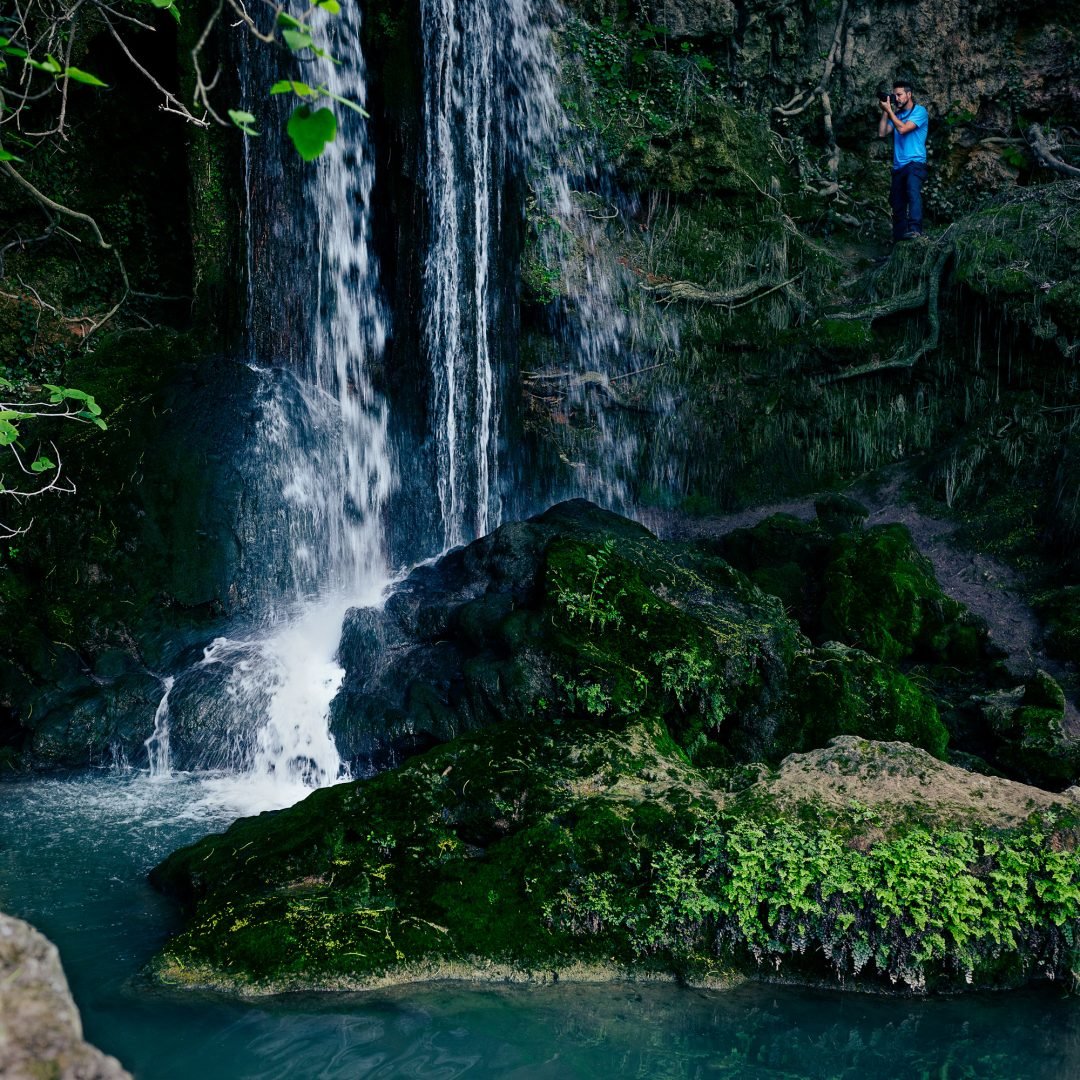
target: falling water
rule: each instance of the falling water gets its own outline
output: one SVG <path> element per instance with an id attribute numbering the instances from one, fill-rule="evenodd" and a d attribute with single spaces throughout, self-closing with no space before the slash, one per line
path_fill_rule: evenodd
<path id="1" fill-rule="evenodd" d="M 421 17 L 426 50 L 424 92 L 425 116 L 425 171 L 431 225 L 424 277 L 426 347 L 432 379 L 436 480 L 444 547 L 451 547 L 490 530 L 500 515 L 497 493 L 498 414 L 492 353 L 496 298 L 491 288 L 492 252 L 499 227 L 500 120 L 505 116 L 505 95 L 500 92 L 500 72 L 507 57 L 499 55 L 505 10 L 516 5 L 495 0 L 421 0 Z"/>
<path id="2" fill-rule="evenodd" d="M 211 732 L 215 745 L 193 747 L 189 737 L 183 766 L 238 771 L 251 786 L 268 786 L 267 805 L 295 801 L 310 787 L 334 782 L 346 773 L 328 728 L 328 709 L 344 674 L 335 659 L 343 616 L 349 606 L 378 603 L 389 577 L 384 553 L 383 512 L 395 483 L 387 439 L 388 409 L 372 385 L 371 370 L 381 361 L 387 334 L 371 243 L 369 206 L 375 171 L 363 121 L 347 108 L 338 109 L 339 134 L 316 164 L 304 166 L 273 132 L 246 150 L 250 344 L 251 366 L 259 376 L 257 437 L 250 453 L 251 476 L 245 488 L 240 527 L 256 624 L 250 632 L 214 641 L 200 660 L 177 678 L 176 694 L 167 686 L 150 750 L 152 772 L 168 771 L 168 749 L 186 745 L 181 737 L 159 737 L 172 712 L 187 712 L 186 728 Z M 324 26 L 337 64 L 325 66 L 324 85 L 333 94 L 361 104 L 367 99 L 358 6 L 350 4 Z M 249 81 L 257 86 L 266 74 L 250 72 Z"/>
<path id="3" fill-rule="evenodd" d="M 567 17 L 551 0 L 421 0 L 425 49 L 425 178 L 431 221 L 425 272 L 426 349 L 431 372 L 437 481 L 445 548 L 472 539 L 498 524 L 506 504 L 517 513 L 532 512 L 550 498 L 583 495 L 625 512 L 631 504 L 627 480 L 636 465 L 637 441 L 627 426 L 614 423 L 609 409 L 611 382 L 634 366 L 627 346 L 635 326 L 625 311 L 625 272 L 604 255 L 603 222 L 596 219 L 596 195 L 583 189 L 596 182 L 602 169 L 596 150 L 569 121 L 559 97 L 560 71 L 550 28 Z M 561 484 L 530 476 L 518 490 L 499 476 L 513 457 L 497 402 L 517 375 L 513 357 L 500 343 L 517 338 L 515 293 L 507 303 L 496 278 L 514 263 L 506 259 L 506 236 L 518 228 L 518 218 L 506 214 L 505 193 L 527 178 L 543 214 L 558 224 L 543 240 L 542 259 L 559 268 L 564 296 L 557 328 L 560 364 L 568 373 L 564 389 L 596 435 L 589 465 L 574 463 Z"/>
<path id="4" fill-rule="evenodd" d="M 423 352 L 430 378 L 429 424 L 434 474 L 429 488 L 442 536 L 416 536 L 413 561 L 482 535 L 500 523 L 505 507 L 532 512 L 546 495 L 585 494 L 620 510 L 629 504 L 625 479 L 637 451 L 633 437 L 611 425 L 603 400 L 583 389 L 617 375 L 633 326 L 620 305 L 624 285 L 613 266 L 595 255 L 604 247 L 587 187 L 599 170 L 589 149 L 578 141 L 558 99 L 559 76 L 550 30 L 557 8 L 547 0 L 420 0 L 424 47 L 422 172 L 429 222 L 423 271 Z M 388 339 L 371 236 L 374 162 L 364 123 L 348 109 L 338 109 L 340 132 L 317 163 L 303 167 L 265 124 L 264 137 L 247 147 L 250 366 L 259 376 L 257 437 L 252 445 L 240 523 L 244 592 L 254 629 L 217 640 L 178 680 L 162 704 L 162 737 L 148 745 L 156 771 L 167 769 L 170 750 L 185 768 L 218 768 L 291 789 L 334 782 L 345 772 L 328 729 L 328 711 L 344 673 L 335 661 L 343 615 L 349 606 L 378 604 L 388 581 L 384 521 L 395 486 L 388 407 L 372 383 Z M 566 366 L 582 376 L 574 393 L 603 444 L 590 466 L 537 494 L 514 490 L 501 398 L 516 380 L 516 234 L 520 227 L 517 198 L 527 179 L 546 213 L 574 240 L 571 254 L 554 246 L 545 256 L 561 262 L 565 296 L 558 332 Z M 362 104 L 367 96 L 357 5 L 346 5 L 326 27 L 338 63 L 325 73 L 329 92 Z M 251 86 L 266 84 L 265 72 L 248 74 Z"/>

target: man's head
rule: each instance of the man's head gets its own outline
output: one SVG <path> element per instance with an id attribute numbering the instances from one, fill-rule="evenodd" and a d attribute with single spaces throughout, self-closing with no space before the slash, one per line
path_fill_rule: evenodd
<path id="1" fill-rule="evenodd" d="M 914 101 L 913 88 L 912 84 L 906 80 L 897 80 L 893 85 L 893 92 L 896 98 L 896 102 L 897 108 L 901 111 L 905 111 L 911 107 Z"/>

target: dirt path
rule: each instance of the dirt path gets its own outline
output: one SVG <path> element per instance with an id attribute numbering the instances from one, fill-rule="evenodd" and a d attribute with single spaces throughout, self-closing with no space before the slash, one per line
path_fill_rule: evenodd
<path id="1" fill-rule="evenodd" d="M 960 546 L 955 539 L 956 523 L 928 515 L 901 498 L 907 472 L 898 468 L 876 485 L 857 485 L 847 492 L 870 511 L 866 525 L 897 523 L 907 526 L 918 549 L 931 561 L 942 590 L 986 621 L 991 639 L 1007 654 L 1005 664 L 1019 683 L 1040 668 L 1054 676 L 1067 691 L 1066 728 L 1080 735 L 1080 714 L 1076 707 L 1077 674 L 1071 667 L 1047 657 L 1042 645 L 1042 626 L 1029 604 L 1021 597 L 1019 573 L 995 558 Z M 757 507 L 726 515 L 697 517 L 670 511 L 643 511 L 639 520 L 663 539 L 688 539 L 721 536 L 737 528 L 750 527 L 775 513 L 786 513 L 807 521 L 815 518 L 814 496 Z"/>

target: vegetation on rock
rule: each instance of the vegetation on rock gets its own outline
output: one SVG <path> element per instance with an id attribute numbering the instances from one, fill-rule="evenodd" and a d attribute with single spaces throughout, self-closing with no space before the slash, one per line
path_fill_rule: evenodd
<path id="1" fill-rule="evenodd" d="M 843 808 L 810 796 L 794 812 L 781 800 L 782 781 L 763 779 L 730 793 L 741 774 L 698 770 L 677 752 L 661 725 L 634 720 L 509 724 L 461 737 L 372 780 L 320 791 L 290 810 L 243 821 L 172 856 L 152 873 L 154 884 L 182 898 L 191 915 L 187 929 L 166 946 L 154 968 L 163 982 L 255 993 L 302 987 L 359 987 L 451 975 L 549 977 L 591 967 L 594 973 L 663 972 L 693 983 L 724 983 L 738 972 L 836 976 L 914 989 L 1011 984 L 1040 973 L 1069 978 L 1076 966 L 1072 943 L 1080 917 L 1080 865 L 1076 859 L 1075 803 L 1051 804 L 1042 793 L 1002 781 L 1020 814 L 1008 823 L 981 806 L 977 778 L 951 769 L 965 796 L 940 816 L 905 817 L 933 759 L 903 746 L 840 738 L 825 755 L 791 758 L 792 766 Z M 894 805 L 872 809 L 854 797 L 887 777 Z"/>

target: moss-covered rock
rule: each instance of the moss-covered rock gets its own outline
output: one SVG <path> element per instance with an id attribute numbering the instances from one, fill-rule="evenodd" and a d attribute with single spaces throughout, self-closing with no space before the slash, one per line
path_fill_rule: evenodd
<path id="1" fill-rule="evenodd" d="M 894 663 L 915 658 L 971 666 L 978 659 L 986 631 L 967 615 L 960 604 L 945 595 L 936 581 L 930 562 L 916 550 L 908 530 L 902 525 L 883 525 L 840 538 L 835 555 L 825 575 L 821 618 L 823 635 L 858 646 L 885 661 Z"/>
<path id="2" fill-rule="evenodd" d="M 788 514 L 775 514 L 751 528 L 736 529 L 721 538 L 716 545 L 717 552 L 747 575 L 764 591 L 779 598 L 808 634 L 813 634 L 820 621 L 824 573 L 832 554 L 832 537 L 816 522 L 807 522 Z"/>
<path id="3" fill-rule="evenodd" d="M 1062 689 L 1052 676 L 1040 670 L 1023 685 L 976 697 L 974 701 L 990 734 L 994 756 L 1008 774 L 1051 789 L 1059 789 L 1076 783 L 1080 778 L 1080 740 L 1065 730 L 1066 699 Z"/>
<path id="4" fill-rule="evenodd" d="M 844 738 L 828 750 L 789 758 L 779 773 L 726 795 L 724 777 L 689 766 L 659 726 L 632 720 L 615 729 L 549 720 L 467 734 L 375 779 L 319 791 L 292 809 L 245 820 L 170 857 L 151 874 L 155 885 L 183 899 L 190 921 L 154 962 L 156 978 L 173 985 L 218 987 L 247 994 L 299 988 L 353 988 L 442 976 L 547 978 L 589 970 L 594 978 L 654 972 L 714 985 L 763 966 L 770 976 L 836 974 L 865 986 L 902 984 L 912 989 L 1014 984 L 1039 973 L 1068 976 L 1078 964 L 1070 943 L 1080 926 L 1080 862 L 1076 854 L 1077 802 L 952 768 L 909 746 Z"/>
<path id="5" fill-rule="evenodd" d="M 856 735 L 866 739 L 906 742 L 926 750 L 938 758 L 944 758 L 948 740 L 948 733 L 930 696 L 902 673 L 862 651 L 831 642 L 822 648 L 799 656 L 793 668 L 792 677 L 797 703 L 796 711 L 804 724 L 803 747 L 820 747 L 837 735 Z"/>
<path id="6" fill-rule="evenodd" d="M 387 765 L 405 754 L 480 727 L 544 715 L 590 717 L 601 724 L 620 723 L 630 716 L 662 721 L 686 754 L 718 760 L 776 757 L 776 742 L 791 725 L 786 669 L 807 642 L 777 604 L 721 559 L 692 545 L 660 542 L 642 527 L 580 501 L 565 503 L 525 523 L 511 523 L 433 565 L 418 568 L 380 611 L 355 610 L 347 617 L 340 653 L 347 674 L 331 716 L 339 747 L 360 769 Z"/>

